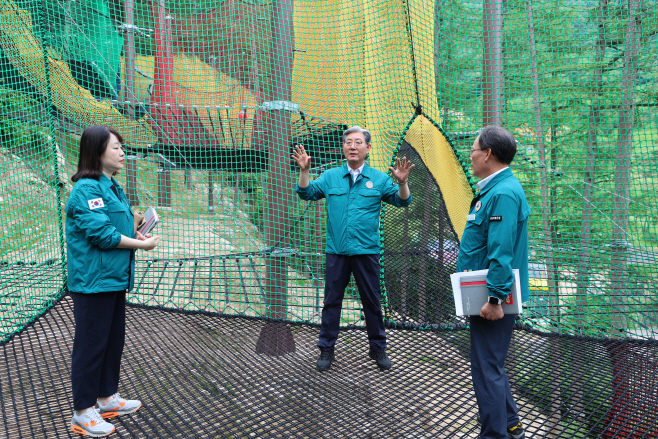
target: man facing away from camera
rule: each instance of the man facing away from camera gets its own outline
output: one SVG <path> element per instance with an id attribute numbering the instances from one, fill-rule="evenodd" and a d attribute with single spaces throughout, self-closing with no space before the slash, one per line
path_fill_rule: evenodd
<path id="1" fill-rule="evenodd" d="M 482 308 L 479 316 L 471 316 L 470 321 L 472 378 L 478 406 L 481 425 L 480 439 L 524 439 L 525 434 L 511 390 L 504 365 L 517 315 L 505 315 L 501 304 L 510 293 L 514 278 L 513 269 L 519 269 L 522 297 L 522 301 L 529 300 L 528 263 L 528 220 L 530 209 L 523 189 L 508 167 L 516 154 L 516 142 L 509 130 L 496 126 L 487 126 L 481 130 L 470 151 L 470 157 L 473 174 L 481 180 L 477 184 L 480 193 L 473 199 L 460 245 L 457 270 L 464 271 L 488 269 L 487 280 L 489 298 Z"/>
<path id="2" fill-rule="evenodd" d="M 398 207 L 408 206 L 412 200 L 407 180 L 413 166 L 406 158 L 397 159 L 397 168 L 389 168 L 393 177 L 397 179 L 398 184 L 394 185 L 391 178 L 383 172 L 370 167 L 365 161 L 371 148 L 371 136 L 368 130 L 355 126 L 346 130 L 342 135 L 343 152 L 347 161 L 343 166 L 325 171 L 316 181 L 310 181 L 309 175 L 311 159 L 302 145 L 295 145 L 294 157 L 301 169 L 296 190 L 301 199 L 313 201 L 326 198 L 326 234 L 327 238 L 326 253 L 325 293 L 318 347 L 321 352 L 317 362 L 317 371 L 328 371 L 335 357 L 334 348 L 339 332 L 340 318 L 344 293 L 352 274 L 356 282 L 363 308 L 370 347 L 369 356 L 381 370 L 389 370 L 392 364 L 386 353 L 386 337 L 380 300 L 380 248 L 379 223 L 382 201 Z"/>

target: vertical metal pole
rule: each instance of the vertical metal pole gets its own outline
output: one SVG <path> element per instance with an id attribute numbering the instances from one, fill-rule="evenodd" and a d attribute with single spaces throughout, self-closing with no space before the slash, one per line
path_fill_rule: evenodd
<path id="1" fill-rule="evenodd" d="M 137 157 L 129 154 L 126 158 L 126 195 L 131 205 L 135 206 L 140 204 L 140 201 L 137 188 Z"/>
<path id="2" fill-rule="evenodd" d="M 63 121 L 61 117 L 59 120 L 59 138 L 60 152 L 61 152 L 64 159 L 67 160 L 67 138 L 65 130 L 63 125 Z"/>
<path id="3" fill-rule="evenodd" d="M 485 0 L 484 4 L 483 15 L 484 54 L 483 59 L 483 125 L 501 124 L 501 111 L 504 87 L 503 77 L 502 48 L 502 28 L 503 24 L 502 5 L 502 0 Z"/>
<path id="4" fill-rule="evenodd" d="M 212 170 L 208 171 L 208 213 L 213 214 L 215 210 L 214 201 L 214 173 Z"/>
<path id="5" fill-rule="evenodd" d="M 189 190 L 194 188 L 193 177 L 193 171 L 192 167 L 188 166 L 185 169 L 185 182 L 186 186 Z"/>
<path id="6" fill-rule="evenodd" d="M 160 166 L 157 171 L 158 179 L 158 205 L 164 207 L 171 207 L 171 182 L 170 169 L 169 165 L 165 159 L 161 158 L 159 162 Z"/>

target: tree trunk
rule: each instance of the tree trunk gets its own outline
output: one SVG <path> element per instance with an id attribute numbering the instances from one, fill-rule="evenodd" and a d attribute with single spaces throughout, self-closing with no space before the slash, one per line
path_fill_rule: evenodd
<path id="1" fill-rule="evenodd" d="M 542 207 L 541 211 L 542 219 L 542 229 L 544 236 L 544 241 L 548 248 L 545 254 L 548 267 L 554 266 L 554 248 L 549 220 L 551 216 L 549 197 L 547 164 L 546 159 L 546 149 L 544 143 L 538 77 L 538 72 L 535 40 L 532 13 L 532 4 L 531 0 L 526 0 L 526 6 L 527 22 L 528 26 L 531 56 L 532 82 L 535 119 L 535 135 L 540 161 L 540 189 L 542 201 Z M 549 275 L 549 307 L 551 320 L 557 321 L 559 317 L 557 314 L 558 310 L 557 287 L 556 277 Z"/>
<path id="2" fill-rule="evenodd" d="M 576 322 L 580 328 L 585 328 L 586 324 L 584 318 L 590 274 L 590 249 L 592 245 L 591 239 L 592 219 L 592 207 L 593 185 L 595 180 L 598 151 L 598 140 L 597 135 L 600 123 L 600 113 L 602 94 L 602 65 L 605 53 L 605 32 L 604 21 L 607 14 L 607 0 L 600 0 L 597 9 L 598 36 L 595 56 L 594 95 L 588 118 L 588 135 L 584 185 L 582 193 L 583 200 L 580 236 L 580 246 L 578 256 L 577 289 L 577 304 L 579 311 Z"/>
<path id="3" fill-rule="evenodd" d="M 628 219 L 628 209 L 630 198 L 630 182 L 635 102 L 635 88 L 638 65 L 638 49 L 641 25 L 638 13 L 639 6 L 637 0 L 628 0 L 628 21 L 624 44 L 624 71 L 622 75 L 622 98 L 619 116 L 619 131 L 617 143 L 617 156 L 615 164 L 615 190 L 613 212 L 613 237 L 611 249 L 612 253 L 610 272 L 612 280 L 612 288 L 610 292 L 612 307 L 613 336 L 619 336 L 623 338 L 628 327 L 625 312 L 627 311 L 626 298 L 631 292 L 626 266 L 626 257 L 627 249 L 630 244 L 627 239 Z"/>
<path id="4" fill-rule="evenodd" d="M 434 72 L 435 76 L 439 75 L 440 62 L 441 56 L 441 27 L 442 21 L 441 16 L 442 0 L 435 0 L 434 15 Z"/>
<path id="5" fill-rule="evenodd" d="M 598 152 L 598 133 L 600 122 L 600 117 L 602 93 L 602 65 L 605 53 L 605 30 L 604 25 L 607 14 L 607 0 L 599 0 L 597 12 L 598 35 L 595 50 L 595 71 L 593 81 L 593 90 L 592 103 L 588 117 L 588 135 L 582 195 L 582 204 L 580 238 L 580 244 L 578 252 L 578 264 L 576 277 L 577 291 L 576 303 L 577 309 L 575 318 L 577 327 L 582 331 L 587 327 L 588 323 L 586 319 L 587 308 L 587 292 L 589 284 L 591 259 L 590 250 L 592 246 L 591 233 L 593 216 L 592 207 L 593 185 L 595 181 Z M 584 411 L 584 400 L 585 378 L 581 372 L 576 376 L 572 377 L 574 381 L 570 388 L 577 390 L 571 396 L 571 409 L 576 415 Z M 574 353 L 574 362 L 570 368 L 580 370 L 588 357 L 589 352 L 577 350 Z"/>
<path id="6" fill-rule="evenodd" d="M 554 201 L 549 198 L 548 165 L 546 158 L 546 151 L 544 140 L 538 78 L 538 70 L 532 11 L 532 0 L 526 0 L 526 10 L 531 59 L 533 99 L 535 118 L 535 134 L 540 161 L 540 188 L 542 203 L 541 213 L 542 221 L 542 229 L 547 250 L 543 252 L 547 263 L 548 281 L 548 294 L 549 314 L 552 322 L 559 322 L 559 286 L 554 254 L 554 234 L 549 219 L 553 216 L 552 209 Z M 561 383 L 560 350 L 559 343 L 550 341 L 550 354 L 553 359 L 554 372 L 555 376 L 554 387 L 552 391 L 552 409 L 550 423 L 558 427 L 561 418 L 560 409 L 562 404 L 560 395 Z M 552 156 L 552 162 L 556 158 Z"/>
<path id="7" fill-rule="evenodd" d="M 485 0 L 483 14 L 484 55 L 483 62 L 483 125 L 499 125 L 501 122 L 501 104 L 503 100 L 503 92 L 504 88 L 503 77 L 502 48 L 502 29 L 503 25 L 502 0 Z"/>
<path id="8" fill-rule="evenodd" d="M 258 56 L 257 41 L 256 34 L 257 36 L 256 28 L 254 23 L 257 12 L 256 6 L 252 4 L 249 10 L 249 26 L 252 37 L 251 38 L 250 75 L 250 85 L 255 96 L 259 104 L 261 103 L 260 76 L 260 72 Z"/>
<path id="9" fill-rule="evenodd" d="M 264 234 L 270 253 L 266 258 L 266 278 L 267 316 L 274 319 L 287 319 L 287 257 L 288 237 L 292 223 L 289 218 L 291 173 L 290 164 L 291 123 L 289 110 L 282 106 L 273 108 L 267 119 L 268 155 L 268 167 L 265 191 Z M 292 75 L 294 34 L 293 21 L 293 0 L 274 0 L 272 7 L 272 72 L 277 72 L 276 78 L 271 78 L 271 91 L 272 101 L 289 102 L 291 98 L 291 79 Z M 262 329 L 255 352 L 276 356 L 295 351 L 295 343 L 288 325 L 277 323 L 268 324 Z"/>

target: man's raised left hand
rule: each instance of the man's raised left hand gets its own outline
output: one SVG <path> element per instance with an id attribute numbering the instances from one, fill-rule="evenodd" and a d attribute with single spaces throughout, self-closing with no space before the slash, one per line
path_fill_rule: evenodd
<path id="1" fill-rule="evenodd" d="M 399 184 L 403 184 L 407 181 L 410 171 L 416 166 L 409 161 L 404 157 L 401 161 L 398 157 L 396 164 L 398 168 L 389 167 L 389 171 L 390 170 L 393 177 L 395 177 Z"/>

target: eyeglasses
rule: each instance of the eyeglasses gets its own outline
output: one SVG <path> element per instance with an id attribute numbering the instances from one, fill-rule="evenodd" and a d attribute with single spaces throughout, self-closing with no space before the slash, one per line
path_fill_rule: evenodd
<path id="1" fill-rule="evenodd" d="M 365 143 L 361 140 L 351 141 L 353 140 L 348 140 L 344 142 L 345 145 L 350 146 L 354 143 L 356 146 L 360 146 L 364 144 Z"/>
<path id="2" fill-rule="evenodd" d="M 481 148 L 479 149 L 471 149 L 469 152 L 469 157 L 473 157 L 472 156 L 475 151 L 483 151 L 491 148 Z"/>

